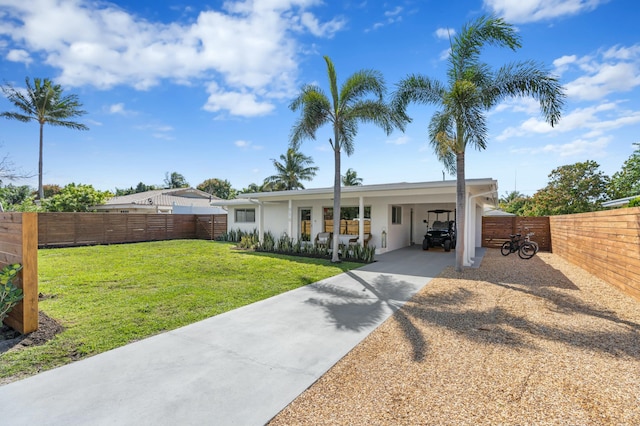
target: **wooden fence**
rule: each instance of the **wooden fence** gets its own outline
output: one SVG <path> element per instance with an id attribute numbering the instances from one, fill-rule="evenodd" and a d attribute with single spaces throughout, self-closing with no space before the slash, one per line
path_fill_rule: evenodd
<path id="1" fill-rule="evenodd" d="M 640 207 L 635 207 L 590 213 L 556 216 L 550 217 L 550 226 L 553 239 L 553 252 L 584 269 L 640 301 Z"/>
<path id="2" fill-rule="evenodd" d="M 90 213 L 39 213 L 38 218 L 38 247 L 58 247 L 138 242 L 177 239 L 214 239 L 226 232 L 227 222 L 227 215 L 137 214 Z"/>
<path id="3" fill-rule="evenodd" d="M 360 220 L 345 220 L 344 219 L 340 221 L 340 235 L 359 235 Z M 333 219 L 324 220 L 324 232 L 333 232 Z M 364 226 L 364 234 L 371 233 L 371 219 L 365 219 Z"/>
<path id="4" fill-rule="evenodd" d="M 482 217 L 482 247 L 500 248 L 504 242 L 509 240 L 510 234 L 520 233 L 524 236 L 528 230 L 534 233 L 530 240 L 537 242 L 542 251 L 552 251 L 552 243 L 551 232 L 549 224 L 549 217 L 522 217 L 510 216 L 492 217 Z"/>
<path id="5" fill-rule="evenodd" d="M 24 297 L 22 301 L 14 307 L 4 321 L 8 325 L 23 334 L 38 330 L 38 284 L 37 261 L 37 247 L 38 221 L 36 213 L 0 213 L 0 267 L 19 262 L 23 267 L 13 284 L 22 289 Z"/>

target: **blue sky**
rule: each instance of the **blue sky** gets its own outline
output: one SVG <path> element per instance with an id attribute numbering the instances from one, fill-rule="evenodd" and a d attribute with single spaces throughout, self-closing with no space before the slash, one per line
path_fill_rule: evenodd
<path id="1" fill-rule="evenodd" d="M 445 81 L 448 33 L 483 14 L 497 14 L 516 26 L 524 46 L 515 52 L 487 48 L 481 58 L 495 67 L 511 61 L 535 60 L 560 77 L 568 96 L 562 120 L 554 129 L 545 124 L 534 101 L 527 99 L 511 99 L 489 112 L 490 143 L 485 151 L 468 150 L 466 177 L 498 179 L 500 196 L 514 189 L 529 195 L 548 184 L 548 174 L 558 166 L 594 159 L 608 176 L 616 172 L 633 151 L 633 143 L 640 141 L 640 3 L 635 0 L 499 0 L 449 1 L 435 0 L 384 2 L 362 0 L 337 2 L 311 0 L 177 1 L 0 0 L 0 80 L 22 87 L 26 76 L 50 78 L 64 87 L 66 93 L 77 94 L 87 113 L 79 120 L 91 128 L 85 132 L 45 126 L 44 181 L 49 184 L 85 183 L 105 191 L 134 186 L 139 182 L 161 185 L 166 172 L 180 172 L 193 187 L 209 178 L 228 179 L 237 190 L 274 173 L 271 160 L 286 152 L 291 127 L 298 116 L 287 107 L 302 84 L 313 82 L 327 88 L 325 54 L 333 59 L 340 82 L 360 68 L 381 70 L 390 89 L 407 74 L 418 73 Z M 342 172 L 353 167 L 366 184 L 442 180 L 443 170 L 428 144 L 427 127 L 435 106 L 413 105 L 408 111 L 413 120 L 404 133 L 397 131 L 388 137 L 380 128 L 361 125 L 352 157 L 342 156 Z M 16 168 L 36 174 L 38 155 L 38 126 L 5 120 L 0 122 L 0 157 L 8 155 Z M 329 126 L 302 145 L 302 153 L 312 156 L 320 171 L 307 188 L 332 186 L 334 169 Z M 0 101 L 1 111 L 14 110 L 3 97 Z M 13 183 L 37 185 L 37 177 Z"/>

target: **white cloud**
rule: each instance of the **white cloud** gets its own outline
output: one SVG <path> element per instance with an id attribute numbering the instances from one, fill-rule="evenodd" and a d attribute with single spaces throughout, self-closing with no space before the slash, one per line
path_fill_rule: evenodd
<path id="1" fill-rule="evenodd" d="M 221 89 L 216 83 L 211 83 L 207 89 L 209 96 L 206 103 L 203 108 L 208 111 L 213 112 L 218 112 L 222 110 L 228 111 L 233 115 L 248 117 L 263 115 L 272 111 L 275 107 L 272 103 L 266 102 L 261 102 L 257 100 L 257 96 L 253 93 L 245 91 L 241 92 L 226 91 Z"/>
<path id="2" fill-rule="evenodd" d="M 399 145 L 403 145 L 409 142 L 411 139 L 410 137 L 405 135 L 401 135 L 393 139 L 389 139 L 385 142 L 388 144 Z"/>
<path id="3" fill-rule="evenodd" d="M 602 135 L 604 132 L 640 123 L 640 111 L 622 110 L 617 103 L 612 102 L 608 102 L 585 108 L 577 108 L 562 117 L 558 124 L 554 128 L 540 118 L 530 118 L 524 121 L 518 127 L 509 127 L 496 137 L 496 140 L 502 141 L 517 137 L 530 136 L 538 134 L 561 133 L 566 133 L 572 131 L 586 131 L 585 137 L 596 137 Z"/>
<path id="4" fill-rule="evenodd" d="M 640 85 L 640 43 L 629 47 L 617 46 L 582 57 L 571 55 L 564 56 L 555 60 L 554 64 L 557 74 L 572 75 L 579 74 L 577 78 L 565 84 L 566 91 L 569 98 L 580 100 L 592 100 L 601 99 L 613 93 L 628 92 Z"/>
<path id="5" fill-rule="evenodd" d="M 395 9 L 387 11 L 385 11 L 384 15 L 388 17 L 394 17 L 400 15 L 400 14 L 403 10 L 403 7 L 401 6 L 397 6 Z"/>
<path id="6" fill-rule="evenodd" d="M 117 103 L 115 104 L 109 105 L 107 109 L 110 114 L 115 114 L 127 116 L 128 115 L 132 115 L 136 114 L 136 112 L 131 110 L 127 110 L 124 105 L 124 103 Z"/>
<path id="7" fill-rule="evenodd" d="M 8 52 L 6 56 L 7 60 L 15 62 L 21 62 L 28 65 L 33 61 L 30 55 L 26 50 L 20 49 L 13 49 Z"/>
<path id="8" fill-rule="evenodd" d="M 577 56 L 575 55 L 565 55 L 553 61 L 553 64 L 555 68 L 557 73 L 561 74 L 566 70 L 568 69 L 570 65 L 576 63 L 577 61 Z"/>
<path id="9" fill-rule="evenodd" d="M 518 23 L 533 22 L 573 15 L 593 10 L 601 4 L 608 2 L 610 0 L 501 0 L 484 0 L 483 3 L 485 8 L 498 15 L 502 16 L 507 22 Z"/>
<path id="10" fill-rule="evenodd" d="M 206 9 L 200 12 L 195 21 L 187 23 L 162 23 L 142 19 L 108 3 L 85 0 L 2 0 L 4 16 L 0 25 L 0 35 L 11 41 L 14 60 L 38 54 L 46 64 L 61 71 L 55 81 L 66 86 L 91 85 L 105 90 L 118 85 L 128 85 L 140 90 L 146 90 L 167 80 L 182 84 L 215 81 L 219 90 L 215 94 L 220 98 L 229 91 L 231 98 L 240 98 L 242 106 L 234 108 L 231 112 L 245 114 L 247 110 L 269 112 L 269 100 L 284 98 L 295 91 L 297 75 L 297 56 L 301 50 L 295 38 L 299 33 L 307 32 L 318 37 L 330 37 L 344 27 L 344 20 L 337 18 L 323 23 L 307 9 L 320 3 L 316 0 L 267 0 L 225 1 L 221 10 Z M 221 101 L 213 104 L 222 107 L 230 102 Z M 253 106 L 247 106 L 247 99 L 253 99 Z M 210 109 L 211 99 L 205 108 Z"/>
<path id="11" fill-rule="evenodd" d="M 559 156 L 560 157 L 572 157 L 587 154 L 592 158 L 601 157 L 606 156 L 606 150 L 612 139 L 611 137 L 601 137 L 595 140 L 577 139 L 568 143 L 560 144 L 548 144 L 539 148 L 524 148 L 512 150 L 512 153 L 533 155 L 538 154 Z"/>
<path id="12" fill-rule="evenodd" d="M 337 32 L 345 26 L 346 22 L 344 19 L 338 18 L 332 20 L 328 22 L 322 23 L 311 13 L 307 12 L 303 12 L 300 18 L 301 23 L 308 29 L 311 34 L 320 37 L 326 37 L 331 38 Z"/>
<path id="13" fill-rule="evenodd" d="M 453 37 L 456 33 L 454 29 L 448 28 L 438 28 L 435 32 L 435 37 L 439 39 L 448 40 Z"/>
<path id="14" fill-rule="evenodd" d="M 368 32 L 372 30 L 376 30 L 383 27 L 394 23 L 401 22 L 403 19 L 402 13 L 405 9 L 401 6 L 396 6 L 394 9 L 385 11 L 384 14 L 384 21 L 376 22 L 371 28 L 364 31 Z"/>
<path id="15" fill-rule="evenodd" d="M 501 103 L 497 107 L 490 111 L 490 116 L 496 113 L 505 111 L 522 112 L 532 115 L 534 114 L 538 114 L 540 110 L 540 106 L 539 102 L 534 99 L 530 97 L 524 98 L 516 98 L 510 99 Z"/>
<path id="16" fill-rule="evenodd" d="M 243 140 L 238 140 L 234 142 L 235 146 L 242 149 L 247 149 L 260 150 L 264 147 L 258 145 L 254 145 L 252 142 Z"/>

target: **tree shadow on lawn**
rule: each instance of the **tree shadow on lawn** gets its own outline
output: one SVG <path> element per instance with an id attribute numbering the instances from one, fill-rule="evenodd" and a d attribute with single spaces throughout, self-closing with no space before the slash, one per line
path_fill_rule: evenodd
<path id="1" fill-rule="evenodd" d="M 442 278 L 460 282 L 459 288 L 432 294 L 429 289 L 416 296 L 394 316 L 413 346 L 413 359 L 419 361 L 423 359 L 426 346 L 424 336 L 420 339 L 410 338 L 415 332 L 414 321 L 433 326 L 448 329 L 472 341 L 493 345 L 503 345 L 534 348 L 536 339 L 556 342 L 614 356 L 624 355 L 640 360 L 640 324 L 620 318 L 615 312 L 595 303 L 588 302 L 579 297 L 582 290 L 560 271 L 538 258 L 526 260 L 498 256 L 495 252 L 476 270 L 468 269 L 461 273 L 454 272 L 452 268 L 443 271 Z M 507 299 L 513 300 L 513 291 L 521 294 L 523 298 L 532 298 L 525 303 L 544 317 L 556 316 L 555 323 L 534 320 L 530 312 L 517 313 L 507 304 L 501 306 L 498 298 L 494 306 L 483 310 L 474 307 L 478 299 L 484 297 L 495 298 L 497 294 L 487 287 L 486 295 L 479 282 L 507 290 Z M 578 329 L 570 319 L 577 316 L 591 316 L 589 328 Z M 516 268 L 511 265 L 514 261 L 527 262 Z M 524 264 L 527 274 L 517 274 Z"/>

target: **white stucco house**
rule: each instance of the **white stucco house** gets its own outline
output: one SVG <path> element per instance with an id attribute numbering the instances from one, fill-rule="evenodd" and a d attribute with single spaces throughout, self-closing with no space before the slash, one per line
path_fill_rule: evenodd
<path id="1" fill-rule="evenodd" d="M 427 227 L 423 222 L 427 217 L 427 210 L 444 209 L 455 211 L 456 199 L 456 180 L 430 182 L 385 184 L 341 187 L 341 210 L 355 220 L 345 221 L 340 230 L 340 242 L 345 243 L 357 236 L 362 241 L 366 233 L 371 233 L 370 245 L 375 245 L 377 254 L 421 243 Z M 330 231 L 333 202 L 333 187 L 299 190 L 242 194 L 232 200 L 215 200 L 210 204 L 228 209 L 228 230 L 239 229 L 248 232 L 257 229 L 261 240 L 267 230 L 277 238 L 285 233 L 293 238 L 312 241 L 318 233 Z M 496 207 L 498 196 L 497 180 L 487 179 L 467 179 L 466 184 L 467 213 L 465 218 L 457 218 L 458 223 L 465 219 L 465 236 L 458 235 L 458 242 L 463 237 L 465 242 L 464 265 L 471 266 L 476 248 L 481 242 L 482 216 L 484 209 Z"/>

